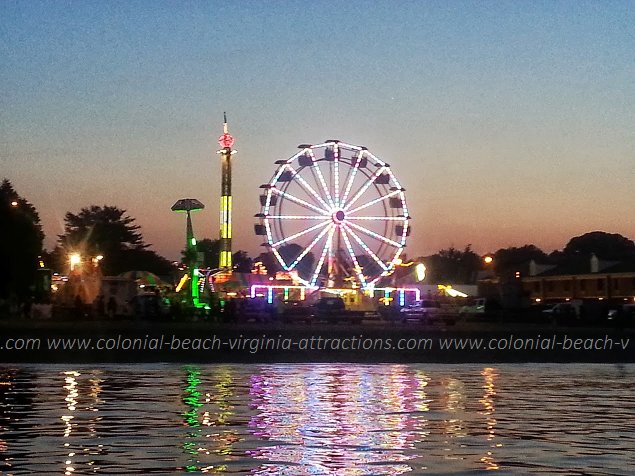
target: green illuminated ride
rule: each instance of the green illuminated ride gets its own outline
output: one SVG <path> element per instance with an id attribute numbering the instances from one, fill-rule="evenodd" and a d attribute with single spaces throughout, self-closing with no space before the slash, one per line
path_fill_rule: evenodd
<path id="1" fill-rule="evenodd" d="M 172 211 L 179 212 L 185 212 L 187 216 L 186 225 L 186 258 L 191 287 L 191 298 L 192 304 L 196 307 L 202 307 L 206 304 L 200 304 L 199 291 L 199 259 L 193 229 L 191 217 L 191 212 L 204 209 L 204 205 L 199 200 L 190 198 L 178 200 L 171 208 Z"/>

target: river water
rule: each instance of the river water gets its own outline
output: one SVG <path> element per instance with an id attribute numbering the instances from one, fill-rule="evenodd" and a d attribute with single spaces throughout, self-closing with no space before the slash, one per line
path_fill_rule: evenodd
<path id="1" fill-rule="evenodd" d="M 521 474 L 633 474 L 635 467 L 635 365 L 552 364 L 456 365 L 361 365 L 355 364 L 185 365 L 30 366 L 0 365 L 0 471 L 4 474 L 146 474 L 213 473 L 289 475 L 471 474 L 489 470 Z"/>

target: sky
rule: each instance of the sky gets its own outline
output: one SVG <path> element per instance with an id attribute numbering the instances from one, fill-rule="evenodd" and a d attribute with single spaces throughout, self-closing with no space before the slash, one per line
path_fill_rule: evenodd
<path id="1" fill-rule="evenodd" d="M 635 238 L 635 2 L 631 1 L 354 1 L 106 1 L 0 1 L 0 178 L 5 177 L 39 210 L 49 250 L 63 230 L 65 214 L 93 204 L 119 206 L 135 218 L 151 247 L 171 260 L 178 257 L 185 241 L 185 218 L 169 209 L 180 198 L 196 198 L 207 206 L 192 217 L 198 239 L 219 237 L 220 165 L 217 142 L 225 110 L 237 152 L 233 157 L 234 250 L 243 249 L 253 256 L 263 251 L 253 228 L 259 208 L 259 185 L 270 180 L 277 160 L 290 158 L 301 143 L 319 143 L 330 138 L 364 146 L 387 163 L 404 187 L 413 227 L 406 248 L 407 256 L 424 256 L 445 248 L 470 246 L 479 253 L 531 243 L 548 252 L 563 248 L 569 239 L 596 229 Z"/>

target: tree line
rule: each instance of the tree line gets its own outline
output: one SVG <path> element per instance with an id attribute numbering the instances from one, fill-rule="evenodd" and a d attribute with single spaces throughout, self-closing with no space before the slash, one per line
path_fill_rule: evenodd
<path id="1" fill-rule="evenodd" d="M 491 270 L 498 276 L 512 276 L 532 260 L 539 264 L 559 266 L 575 262 L 588 261 L 593 253 L 601 260 L 621 262 L 635 262 L 635 242 L 619 234 L 614 234 L 601 231 L 594 231 L 570 239 L 562 250 L 555 250 L 548 254 L 533 244 L 516 247 L 502 248 L 491 254 L 491 264 L 486 264 L 481 256 L 477 254 L 471 249 L 471 245 L 467 245 L 462 251 L 452 247 L 441 250 L 436 254 L 418 259 L 425 263 L 429 270 L 428 276 L 431 282 L 475 283 L 479 272 L 491 266 Z"/>
<path id="2" fill-rule="evenodd" d="M 49 252 L 43 249 L 44 234 L 36 208 L 25 198 L 19 195 L 9 180 L 4 179 L 0 186 L 0 259 L 3 268 L 0 274 L 0 299 L 24 300 L 32 293 L 38 268 L 44 266 L 63 274 L 68 268 L 68 255 L 75 251 L 86 257 L 103 257 L 99 264 L 104 275 L 116 275 L 129 270 L 150 271 L 162 276 L 171 275 L 175 270 L 173 263 L 156 253 L 144 239 L 139 227 L 124 209 L 109 205 L 100 206 L 92 205 L 83 208 L 77 213 L 67 212 L 64 218 L 64 231 L 58 238 L 55 248 Z M 548 254 L 533 244 L 500 249 L 492 254 L 492 268 L 499 275 L 511 272 L 532 259 L 539 263 L 559 264 L 574 259 L 587 258 L 592 253 L 605 260 L 635 260 L 635 242 L 621 235 L 595 231 L 571 239 L 564 248 Z M 474 283 L 477 275 L 484 267 L 483 258 L 467 245 L 463 250 L 449 247 L 429 256 L 417 258 L 427 265 L 429 282 Z M 238 272 L 250 272 L 255 261 L 261 261 L 271 275 L 280 270 L 280 266 L 271 252 L 265 252 L 253 259 L 243 250 L 233 253 L 234 269 Z M 218 266 L 219 240 L 206 238 L 198 241 L 197 250 L 202 259 L 200 266 L 214 268 Z M 278 250 L 285 257 L 298 255 L 302 250 L 294 243 Z M 302 275 L 312 268 L 311 256 L 301 261 L 298 271 Z M 184 249 L 183 260 L 190 259 Z"/>

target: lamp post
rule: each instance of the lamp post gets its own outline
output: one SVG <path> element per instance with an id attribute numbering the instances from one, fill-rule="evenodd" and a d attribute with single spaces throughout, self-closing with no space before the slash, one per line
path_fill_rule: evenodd
<path id="1" fill-rule="evenodd" d="M 191 218 L 191 212 L 204 209 L 204 205 L 197 199 L 186 198 L 177 201 L 171 208 L 172 211 L 186 213 L 186 247 L 188 272 L 191 279 L 191 297 L 193 305 L 199 308 L 198 267 L 198 260 L 196 244 Z"/>

